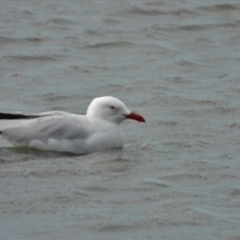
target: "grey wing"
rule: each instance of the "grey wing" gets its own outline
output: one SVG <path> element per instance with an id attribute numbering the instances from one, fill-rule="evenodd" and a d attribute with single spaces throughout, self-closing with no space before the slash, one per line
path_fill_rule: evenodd
<path id="1" fill-rule="evenodd" d="M 74 138 L 85 139 L 90 134 L 91 130 L 91 125 L 89 121 L 85 118 L 74 117 L 74 115 L 67 114 L 69 115 L 57 116 L 53 116 L 43 117 L 30 121 L 28 125 L 29 131 L 30 129 L 29 134 L 37 136 L 38 134 L 42 134 L 43 138 L 66 139 L 76 139 Z"/>
<path id="2" fill-rule="evenodd" d="M 79 147 L 84 148 L 86 141 L 93 131 L 92 126 L 85 116 L 70 114 L 65 115 L 64 114 L 57 116 L 53 116 L 41 117 L 33 119 L 25 120 L 19 120 L 7 121 L 8 123 L 13 122 L 9 126 L 1 131 L 4 137 L 15 145 L 22 146 L 28 146 L 36 148 L 45 150 L 62 151 L 74 152 L 74 150 L 77 146 L 75 145 L 83 145 Z"/>
<path id="3" fill-rule="evenodd" d="M 41 116 L 39 117 L 48 116 L 65 116 L 69 114 L 77 116 L 81 116 L 82 115 L 78 115 L 62 111 L 49 111 L 45 112 L 41 112 L 33 115 L 31 116 L 39 116 L 37 117 Z"/>

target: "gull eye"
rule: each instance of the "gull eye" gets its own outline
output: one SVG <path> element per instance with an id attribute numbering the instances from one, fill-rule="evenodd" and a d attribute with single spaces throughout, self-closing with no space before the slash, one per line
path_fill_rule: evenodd
<path id="1" fill-rule="evenodd" d="M 108 107 L 112 110 L 115 110 L 117 108 L 113 106 Z"/>

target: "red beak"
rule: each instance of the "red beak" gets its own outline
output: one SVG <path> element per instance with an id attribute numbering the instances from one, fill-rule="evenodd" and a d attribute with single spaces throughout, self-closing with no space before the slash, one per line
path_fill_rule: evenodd
<path id="1" fill-rule="evenodd" d="M 140 115 L 136 113 L 132 112 L 128 115 L 124 115 L 127 119 L 131 119 L 141 122 L 146 122 L 144 118 Z"/>

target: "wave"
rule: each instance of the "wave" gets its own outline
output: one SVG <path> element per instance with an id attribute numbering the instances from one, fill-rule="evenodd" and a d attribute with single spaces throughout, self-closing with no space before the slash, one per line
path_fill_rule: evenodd
<path id="1" fill-rule="evenodd" d="M 45 61 L 56 61 L 65 58 L 65 56 L 64 55 L 56 54 L 45 54 L 41 55 L 18 55 L 6 56 L 2 58 L 4 59 L 16 61 Z"/>
<path id="2" fill-rule="evenodd" d="M 16 38 L 8 37 L 0 36 L 0 45 L 3 44 L 22 44 L 26 43 L 24 44 L 33 43 L 41 43 L 45 41 L 46 41 L 46 39 L 34 37 L 30 38 Z"/>

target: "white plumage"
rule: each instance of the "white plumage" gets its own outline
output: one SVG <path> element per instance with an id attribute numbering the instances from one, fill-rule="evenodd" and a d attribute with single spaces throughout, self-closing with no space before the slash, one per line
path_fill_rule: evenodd
<path id="1" fill-rule="evenodd" d="M 81 115 L 58 111 L 45 112 L 32 115 L 20 114 L 12 114 L 0 113 L 0 131 L 1 135 L 15 146 L 24 147 L 28 147 L 43 150 L 66 152 L 78 154 L 84 154 L 112 148 L 122 148 L 124 143 L 123 134 L 120 123 L 127 118 L 136 120 L 141 122 L 145 122 L 144 118 L 138 114 L 130 112 L 126 105 L 118 99 L 113 97 L 100 97 L 93 100 L 89 106 L 86 115 Z"/>

